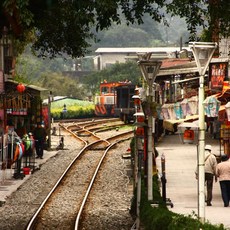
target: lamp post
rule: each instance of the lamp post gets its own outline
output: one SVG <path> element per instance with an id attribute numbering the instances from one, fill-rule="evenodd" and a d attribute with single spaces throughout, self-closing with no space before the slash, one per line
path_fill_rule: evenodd
<path id="1" fill-rule="evenodd" d="M 8 38 L 8 28 L 5 26 L 4 25 L 2 32 L 2 43 L 3 47 L 2 58 L 2 65 L 3 73 L 5 74 L 7 73 L 7 69 L 5 64 L 6 62 L 6 57 L 8 53 L 8 44 L 9 46 L 8 41 L 9 43 Z"/>
<path id="2" fill-rule="evenodd" d="M 52 92 L 51 90 L 48 97 L 48 148 L 51 148 L 51 102 L 53 101 L 53 97 Z"/>
<path id="3" fill-rule="evenodd" d="M 141 101 L 140 102 L 140 97 L 139 95 L 135 95 L 131 97 L 134 99 L 135 110 L 135 114 L 133 115 L 137 118 L 135 118 L 135 123 L 137 123 L 138 121 L 138 117 L 136 116 L 140 115 L 138 113 L 140 109 L 140 105 Z M 138 169 L 137 164 L 137 160 L 138 160 L 136 152 L 135 151 L 134 160 L 134 168 L 133 173 L 134 171 L 133 175 L 134 181 L 134 186 L 136 186 L 137 182 L 137 171 Z M 137 146 L 137 141 L 135 137 L 135 146 Z M 137 124 L 133 124 L 135 125 Z M 144 117 L 144 114 L 143 115 Z"/>
<path id="4" fill-rule="evenodd" d="M 135 186 L 137 183 L 137 202 L 136 213 L 137 217 L 135 223 L 135 229 L 139 229 L 140 225 L 140 211 L 141 191 L 141 171 L 143 162 L 144 148 L 143 150 L 144 140 L 144 128 L 146 125 L 144 122 L 144 120 L 145 116 L 143 112 L 139 111 L 141 112 L 137 112 L 133 115 L 136 117 L 136 122 L 133 124 L 136 126 L 135 133 L 135 150 L 134 169 L 134 174 Z M 137 99 L 134 94 L 134 96 L 132 97 Z"/>
<path id="5" fill-rule="evenodd" d="M 151 107 L 153 100 L 153 84 L 158 73 L 160 69 L 160 67 L 162 63 L 161 61 L 151 60 L 151 53 L 146 53 L 148 54 L 142 55 L 143 59 L 138 61 L 138 64 L 141 70 L 142 74 L 144 78 L 147 83 L 149 91 L 148 90 L 147 105 L 149 109 L 148 116 L 148 158 L 147 156 L 148 161 L 147 172 L 148 192 L 148 200 L 153 200 L 152 176 L 153 172 L 153 153 L 154 145 L 152 134 L 155 129 L 155 124 L 153 124 L 153 111 L 151 111 Z"/>
<path id="6" fill-rule="evenodd" d="M 203 224 L 205 221 L 205 172 L 204 167 L 205 159 L 204 161 L 205 155 L 205 120 L 204 105 L 203 103 L 205 98 L 204 97 L 204 76 L 208 66 L 210 62 L 214 52 L 217 47 L 217 43 L 207 42 L 191 42 L 190 41 L 189 46 L 193 53 L 195 59 L 199 74 L 199 128 L 198 151 L 198 217 Z"/>

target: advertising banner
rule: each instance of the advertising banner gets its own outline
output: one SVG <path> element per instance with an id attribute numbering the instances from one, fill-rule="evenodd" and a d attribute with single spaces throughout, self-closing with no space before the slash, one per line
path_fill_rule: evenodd
<path id="1" fill-rule="evenodd" d="M 211 90 L 216 90 L 220 91 L 222 90 L 224 81 L 227 76 L 227 62 L 222 62 L 224 63 L 211 63 L 210 66 L 210 72 L 209 70 L 210 76 L 211 86 Z"/>

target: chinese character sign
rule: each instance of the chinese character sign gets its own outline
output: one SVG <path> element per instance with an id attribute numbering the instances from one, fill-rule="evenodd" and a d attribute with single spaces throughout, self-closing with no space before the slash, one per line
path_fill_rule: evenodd
<path id="1" fill-rule="evenodd" d="M 227 77 L 227 63 L 211 63 L 210 66 L 210 70 L 211 88 L 213 90 L 222 90 L 224 79 L 225 81 L 225 77 Z"/>

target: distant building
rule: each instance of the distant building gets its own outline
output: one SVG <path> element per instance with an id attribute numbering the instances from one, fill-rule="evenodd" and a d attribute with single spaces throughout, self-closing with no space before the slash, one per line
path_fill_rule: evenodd
<path id="1" fill-rule="evenodd" d="M 143 54 L 148 52 L 152 52 L 152 56 L 150 57 L 160 60 L 170 58 L 175 58 L 183 56 L 181 57 L 185 58 L 188 57 L 189 48 L 187 47 L 163 47 L 145 48 L 135 47 L 131 47 L 129 48 L 99 48 L 94 52 L 98 55 L 94 58 L 94 64 L 95 70 L 101 70 L 106 68 L 116 63 L 124 63 L 129 60 L 138 60 L 138 54 Z"/>

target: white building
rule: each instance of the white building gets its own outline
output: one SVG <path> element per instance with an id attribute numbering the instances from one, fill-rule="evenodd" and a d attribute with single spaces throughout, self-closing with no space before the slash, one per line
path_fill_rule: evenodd
<path id="1" fill-rule="evenodd" d="M 156 47 L 148 48 L 132 47 L 129 47 L 125 48 L 99 48 L 94 52 L 98 55 L 94 58 L 94 66 L 96 70 L 100 70 L 104 69 L 109 66 L 116 63 L 124 63 L 128 60 L 138 60 L 138 54 L 143 54 L 148 52 L 152 52 L 152 58 L 161 59 L 171 58 L 175 58 L 179 55 L 184 55 L 184 58 L 188 56 L 189 47 Z"/>

